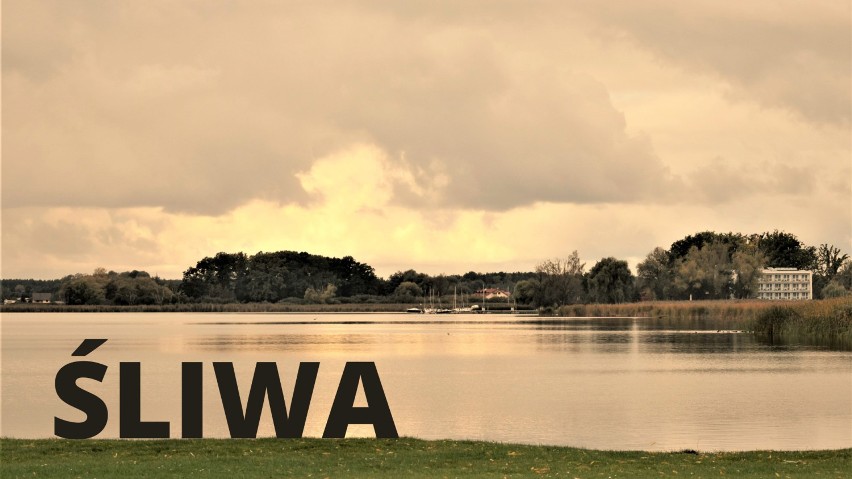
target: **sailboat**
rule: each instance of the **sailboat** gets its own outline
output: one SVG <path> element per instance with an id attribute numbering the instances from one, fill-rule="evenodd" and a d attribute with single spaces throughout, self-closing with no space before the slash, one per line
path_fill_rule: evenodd
<path id="1" fill-rule="evenodd" d="M 454 286 L 453 313 L 460 314 L 473 312 L 472 308 L 464 306 L 464 295 L 462 295 L 462 306 L 457 308 L 457 302 L 456 298 L 457 294 L 456 286 Z"/>
<path id="2" fill-rule="evenodd" d="M 438 307 L 435 311 L 435 314 L 449 314 L 453 312 L 454 311 L 448 308 L 443 308 L 441 304 L 441 299 L 439 295 L 438 298 Z"/>

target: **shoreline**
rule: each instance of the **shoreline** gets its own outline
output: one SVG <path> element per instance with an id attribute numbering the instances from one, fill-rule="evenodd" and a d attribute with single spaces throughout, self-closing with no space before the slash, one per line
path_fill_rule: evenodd
<path id="1" fill-rule="evenodd" d="M 420 307 L 420 303 L 359 303 L 313 304 L 263 303 L 182 303 L 158 305 L 81 305 L 16 303 L 0 306 L 0 312 L 43 313 L 109 312 L 181 313 L 198 312 L 249 313 L 302 313 L 306 314 L 317 313 L 358 313 L 371 314 L 386 313 L 409 314 L 413 317 L 431 316 L 432 315 L 405 313 L 407 308 Z M 507 303 L 488 304 L 488 314 L 505 314 L 513 312 Z M 535 309 L 519 309 L 516 313 L 539 314 Z"/>
<path id="2" fill-rule="evenodd" d="M 536 317 L 543 321 L 558 321 L 569 318 L 657 318 L 674 321 L 718 320 L 728 323 L 727 329 L 745 330 L 762 336 L 780 338 L 801 337 L 819 337 L 852 341 L 852 295 L 841 298 L 801 301 L 736 300 L 662 301 L 610 304 L 583 304 L 562 306 L 553 310 L 513 309 L 509 303 L 489 303 L 486 310 L 475 315 L 494 314 Z M 125 312 L 144 313 L 261 313 L 284 314 L 405 314 L 415 321 L 435 316 L 450 318 L 457 315 L 406 314 L 406 309 L 418 306 L 412 303 L 354 303 L 320 304 L 256 303 L 176 303 L 178 304 L 120 306 L 114 305 L 14 304 L 2 305 L 0 313 L 121 313 Z"/>

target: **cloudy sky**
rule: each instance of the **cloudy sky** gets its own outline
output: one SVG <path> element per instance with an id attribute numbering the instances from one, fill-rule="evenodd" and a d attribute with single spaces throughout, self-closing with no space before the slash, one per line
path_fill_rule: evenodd
<path id="1" fill-rule="evenodd" d="M 785 229 L 809 244 L 831 243 L 852 254 L 852 51 L 852 24 L 849 0 L 720 2 L 716 0 L 580 1 L 208 1 L 2 1 L 2 277 L 55 278 L 101 266 L 116 270 L 140 269 L 174 279 L 201 258 L 218 252 L 296 250 L 331 256 L 349 255 L 374 266 L 381 277 L 410 267 L 427 273 L 532 269 L 539 260 L 578 251 L 589 267 L 605 255 L 625 259 L 633 266 L 654 248 L 702 230 L 750 233 Z"/>

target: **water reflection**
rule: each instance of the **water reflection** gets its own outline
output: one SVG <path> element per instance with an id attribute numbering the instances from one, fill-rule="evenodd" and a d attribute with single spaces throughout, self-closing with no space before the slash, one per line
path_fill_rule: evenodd
<path id="1" fill-rule="evenodd" d="M 846 345 L 770 341 L 737 331 L 738 326 L 727 322 L 700 320 L 676 321 L 657 318 L 550 319 L 477 316 L 425 322 L 402 315 L 361 315 L 111 314 L 2 315 L 2 435 L 22 437 L 51 437 L 53 417 L 70 411 L 56 397 L 52 381 L 57 370 L 66 363 L 82 337 L 110 338 L 91 358 L 112 368 L 99 391 L 112 412 L 117 410 L 117 366 L 120 361 L 142 362 L 144 417 L 172 420 L 173 434 L 179 434 L 180 404 L 174 393 L 180 386 L 180 361 L 205 362 L 205 435 L 222 437 L 228 434 L 210 362 L 233 361 L 241 385 L 249 383 L 256 361 L 279 362 L 285 388 L 291 387 L 299 361 L 322 362 L 306 434 L 319 436 L 345 361 L 376 361 L 400 434 L 425 438 L 485 439 L 512 442 L 556 444 L 608 449 L 697 449 L 704 450 L 841 448 L 852 446 L 852 355 Z M 272 433 L 271 424 L 262 421 L 261 435 Z M 109 426 L 104 436 L 116 436 L 116 428 Z M 372 435 L 369 426 L 353 433 Z"/>
<path id="2" fill-rule="evenodd" d="M 360 323 L 354 330 L 351 323 L 264 323 L 235 328 L 227 334 L 202 335 L 186 339 L 185 346 L 199 350 L 307 350 L 332 346 L 346 348 L 359 347 L 363 349 L 412 345 L 449 345 L 484 347 L 483 352 L 504 352 L 508 350 L 522 350 L 533 344 L 538 351 L 568 351 L 593 350 L 602 354 L 624 354 L 631 353 L 662 354 L 667 353 L 690 354 L 720 354 L 755 352 L 769 347 L 779 351 L 810 349 L 851 351 L 849 341 L 808 340 L 796 338 L 771 338 L 759 337 L 747 332 L 715 329 L 720 325 L 706 322 L 702 325 L 692 323 L 688 329 L 673 330 L 668 321 L 650 321 L 625 318 L 609 318 L 598 323 L 591 319 L 574 320 L 566 324 L 522 322 L 479 323 L 445 322 L 438 323 L 396 324 L 389 328 L 382 322 Z M 247 334 L 242 331 L 252 326 L 256 329 L 261 326 L 268 331 L 282 330 L 293 331 L 286 333 Z M 700 325 L 705 329 L 691 329 Z M 359 332 L 367 329 L 373 332 Z"/>
<path id="3" fill-rule="evenodd" d="M 852 338 L 844 338 L 782 337 L 756 336 L 756 340 L 758 344 L 768 347 L 775 351 L 791 351 L 804 349 L 811 350 L 813 349 L 831 351 L 852 351 Z"/>

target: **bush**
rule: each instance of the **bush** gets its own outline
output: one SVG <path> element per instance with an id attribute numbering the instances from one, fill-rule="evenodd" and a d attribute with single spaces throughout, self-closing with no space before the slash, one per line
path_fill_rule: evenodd
<path id="1" fill-rule="evenodd" d="M 849 294 L 846 288 L 836 280 L 832 280 L 823 288 L 821 293 L 823 298 L 836 298 L 845 296 Z"/>

